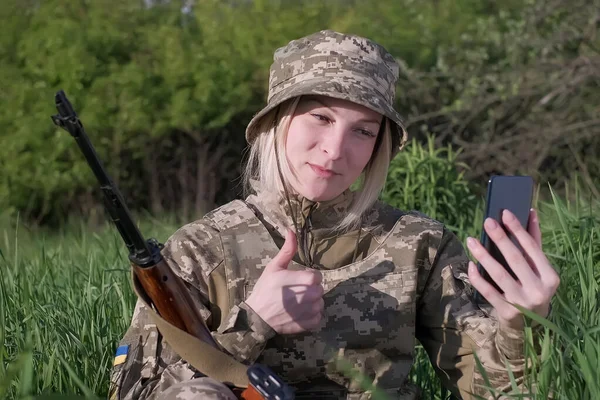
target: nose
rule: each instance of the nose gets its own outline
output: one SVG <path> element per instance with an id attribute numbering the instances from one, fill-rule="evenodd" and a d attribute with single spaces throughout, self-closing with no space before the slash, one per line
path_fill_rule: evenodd
<path id="1" fill-rule="evenodd" d="M 323 152 L 328 154 L 329 158 L 333 160 L 339 159 L 343 155 L 344 139 L 344 135 L 343 130 L 338 127 L 333 127 L 327 132 L 322 137 L 320 147 Z"/>

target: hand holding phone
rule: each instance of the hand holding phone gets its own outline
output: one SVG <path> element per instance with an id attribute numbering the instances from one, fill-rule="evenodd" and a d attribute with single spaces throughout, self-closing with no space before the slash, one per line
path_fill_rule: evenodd
<path id="1" fill-rule="evenodd" d="M 543 252 L 541 232 L 537 213 L 530 208 L 533 189 L 533 180 L 529 177 L 498 177 L 490 179 L 486 207 L 486 217 L 481 242 L 472 238 L 467 238 L 467 245 L 475 259 L 481 264 L 477 267 L 474 262 L 469 262 L 468 275 L 472 285 L 476 291 L 476 302 L 485 299 L 495 310 L 499 326 L 521 330 L 525 324 L 521 310 L 513 305 L 518 305 L 543 317 L 548 315 L 551 300 L 560 284 L 560 278 Z"/>
<path id="2" fill-rule="evenodd" d="M 527 230 L 532 201 L 534 180 L 529 176 L 492 176 L 488 183 L 484 221 L 488 218 L 494 219 L 504 230 L 513 243 L 521 250 L 522 249 L 516 238 L 503 226 L 502 219 L 502 212 L 506 209 L 513 213 L 517 218 L 525 230 Z M 498 261 L 511 275 L 516 281 L 517 277 L 496 245 L 489 237 L 482 226 L 481 243 L 494 259 Z M 477 267 L 480 274 L 501 293 L 503 292 L 491 278 L 480 262 Z"/>

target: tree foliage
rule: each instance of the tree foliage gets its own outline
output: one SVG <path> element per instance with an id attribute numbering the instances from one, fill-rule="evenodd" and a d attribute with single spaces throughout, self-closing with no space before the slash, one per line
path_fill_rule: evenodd
<path id="1" fill-rule="evenodd" d="M 522 173 L 532 175 L 542 182 L 547 181 L 559 188 L 577 172 L 583 176 L 588 187 L 598 197 L 600 133 L 600 38 L 597 32 L 600 25 L 600 1 L 528 0 L 518 14 L 506 9 L 478 18 L 464 28 L 460 41 L 440 50 L 434 71 L 406 70 L 405 81 L 407 90 L 404 101 L 417 109 L 409 118 L 409 125 L 435 134 L 437 143 L 449 143 L 463 150 L 460 159 L 470 166 L 468 177 L 482 179 L 493 173 L 513 174 Z"/>
<path id="2" fill-rule="evenodd" d="M 0 11 L 3 33 L 0 38 L 0 99 L 4 106 L 0 110 L 0 210 L 40 222 L 60 224 L 68 213 L 86 214 L 100 206 L 94 180 L 71 136 L 53 126 L 48 116 L 54 113 L 53 94 L 63 88 L 78 112 L 101 158 L 133 208 L 176 212 L 183 220 L 197 217 L 209 209 L 237 195 L 241 154 L 245 145 L 243 132 L 250 119 L 264 104 L 273 51 L 291 40 L 325 28 L 361 34 L 385 45 L 403 64 L 397 106 L 406 118 L 413 137 L 432 131 L 438 142 L 464 147 L 459 159 L 470 165 L 469 177 L 481 177 L 493 172 L 537 171 L 542 179 L 598 163 L 591 146 L 598 144 L 597 37 L 598 12 L 587 3 L 572 7 L 564 0 L 509 1 L 501 2 L 467 0 L 331 1 L 302 0 L 204 1 L 181 1 L 55 0 L 6 0 Z M 588 181 L 599 177 L 593 168 L 588 168 Z"/>

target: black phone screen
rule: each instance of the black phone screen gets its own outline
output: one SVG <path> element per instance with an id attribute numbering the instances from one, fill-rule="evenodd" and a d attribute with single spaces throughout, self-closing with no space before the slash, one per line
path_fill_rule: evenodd
<path id="1" fill-rule="evenodd" d="M 525 229 L 527 229 L 529 217 L 529 212 L 531 208 L 534 182 L 530 176 L 492 176 L 488 182 L 488 186 L 486 202 L 486 208 L 484 220 L 489 217 L 495 219 L 503 229 L 502 219 L 502 211 L 507 209 L 515 215 Z M 505 259 L 497 247 L 487 235 L 482 226 L 481 242 L 491 255 L 495 259 L 517 280 L 517 277 L 508 265 Z M 478 269 L 481 275 L 497 289 L 502 293 L 500 288 L 493 281 L 482 266 L 478 263 Z M 505 229 L 508 236 L 515 245 L 520 249 L 522 249 L 516 239 L 509 231 Z"/>

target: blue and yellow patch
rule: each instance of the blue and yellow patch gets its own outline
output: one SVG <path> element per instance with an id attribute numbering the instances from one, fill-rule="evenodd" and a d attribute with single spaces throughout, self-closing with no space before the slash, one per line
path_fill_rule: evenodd
<path id="1" fill-rule="evenodd" d="M 125 362 L 126 360 L 129 348 L 129 345 L 122 345 L 117 348 L 114 361 L 112 366 L 116 366 L 121 364 Z"/>

